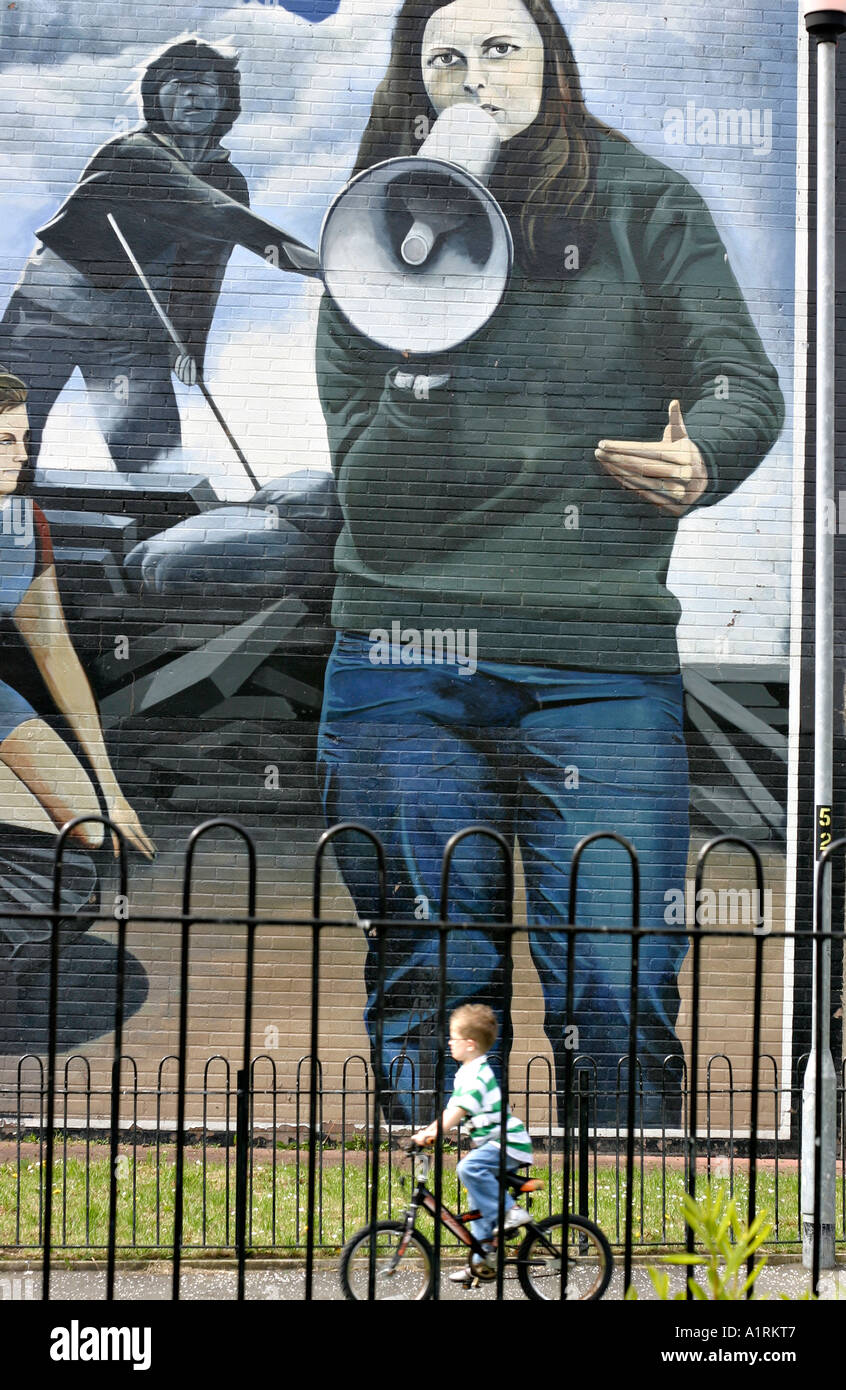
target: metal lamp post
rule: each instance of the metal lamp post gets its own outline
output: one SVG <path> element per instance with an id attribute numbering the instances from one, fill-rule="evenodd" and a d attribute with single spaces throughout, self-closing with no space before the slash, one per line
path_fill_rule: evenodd
<path id="1" fill-rule="evenodd" d="M 834 459 L 835 209 L 835 66 L 838 35 L 846 30 L 846 0 L 829 0 L 824 9 L 817 0 L 804 0 L 803 11 L 807 31 L 817 40 L 817 164 L 816 392 L 815 619 L 815 708 L 814 765 L 815 839 L 817 857 L 832 838 L 832 771 L 834 718 L 833 621 L 834 606 L 833 529 L 827 522 L 835 494 Z M 813 973 L 812 1049 L 804 1077 L 802 1116 L 802 1176 L 803 1264 L 812 1267 L 815 1172 L 820 1172 L 820 1200 L 819 1268 L 831 1269 L 835 1266 L 836 1080 L 830 1046 L 831 940 L 814 942 L 814 964 L 821 951 L 821 987 L 818 994 L 816 967 Z M 819 880 L 815 877 L 813 921 L 829 931 L 831 927 L 830 875 L 826 875 L 821 904 Z M 816 1104 L 821 1106 L 821 1150 L 819 1167 L 815 1165 Z M 818 1030 L 821 1041 L 821 1094 L 816 1094 Z"/>

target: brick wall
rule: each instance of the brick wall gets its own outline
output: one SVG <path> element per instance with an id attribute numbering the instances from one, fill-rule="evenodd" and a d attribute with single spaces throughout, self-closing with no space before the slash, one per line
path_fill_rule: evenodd
<path id="1" fill-rule="evenodd" d="M 154 55 L 191 34 L 238 55 L 241 111 L 223 140 L 260 216 L 314 247 L 326 209 L 349 177 L 390 52 L 393 3 L 187 5 L 178 14 L 153 0 L 68 9 L 24 0 L 0 13 L 4 223 L 0 231 L 0 361 L 30 380 L 30 412 L 44 429 L 30 493 L 47 517 L 69 633 L 98 703 L 106 744 L 120 787 L 159 851 L 153 863 L 131 853 L 132 912 L 175 910 L 187 833 L 206 816 L 235 817 L 257 839 L 261 910 L 300 918 L 309 911 L 312 852 L 324 822 L 317 735 L 332 631 L 333 544 L 345 520 L 337 564 L 370 577 L 347 585 L 334 624 L 365 632 L 384 625 L 478 632 L 478 659 L 591 673 L 590 697 L 634 699 L 633 681 L 673 671 L 672 620 L 652 621 L 677 596 L 692 823 L 688 862 L 651 890 L 657 903 L 694 876 L 696 852 L 715 833 L 746 835 L 764 854 L 774 930 L 783 928 L 791 721 L 790 683 L 797 35 L 794 8 L 776 3 L 716 14 L 704 4 L 559 6 L 590 112 L 633 142 L 597 186 L 599 215 L 570 228 L 585 264 L 556 263 L 564 221 L 530 266 L 521 226 L 527 192 L 507 160 L 492 177 L 516 238 L 514 277 L 496 316 L 466 343 L 416 354 L 344 339 L 331 373 L 319 325 L 320 282 L 285 271 L 284 244 L 254 224 L 235 247 L 216 294 L 212 221 L 183 158 L 234 197 L 236 182 L 174 123 L 157 130 L 177 143 L 105 160 L 113 194 L 87 204 L 35 266 L 26 258 L 98 149 L 143 128 L 135 89 Z M 453 669 L 454 691 L 475 689 L 471 740 L 439 761 L 443 707 L 411 772 L 385 771 L 388 722 L 402 764 L 407 715 L 370 725 L 342 801 L 386 839 L 399 805 L 436 807 L 435 827 L 389 867 L 390 890 L 406 903 L 422 896 L 410 861 L 437 855 L 449 831 L 499 811 L 519 840 L 527 834 L 526 768 L 514 748 L 515 719 L 489 684 Z M 31 706 L 39 779 L 24 769 L 11 696 L 1 839 L 7 867 L 51 846 L 43 779 L 77 812 L 94 804 L 73 758 L 85 762 L 77 687 L 61 676 L 59 712 L 6 606 L 1 681 Z M 575 837 L 599 823 L 584 818 L 598 758 L 628 826 L 643 824 L 663 778 L 684 778 L 668 751 L 679 739 L 646 707 L 605 727 L 600 758 L 591 724 L 580 754 L 567 752 L 570 725 L 559 719 L 549 766 L 576 769 L 567 816 L 555 809 L 540 858 L 564 863 Z M 671 514 L 603 470 L 588 443 L 615 437 L 657 442 L 675 395 L 725 497 L 683 519 L 673 540 Z M 307 1047 L 307 937 L 300 928 L 269 927 L 261 937 L 253 1036 L 289 1080 Z M 176 926 L 132 926 L 133 969 L 125 1046 L 151 1085 L 158 1060 L 174 1049 L 179 972 Z M 191 1063 L 238 1050 L 243 939 L 223 926 L 197 929 L 192 954 Z M 111 932 L 102 922 L 63 953 L 68 1046 L 102 1069 L 109 1051 Z M 366 1052 L 362 937 L 352 929 L 325 935 L 321 1056 L 335 1086 L 346 1055 Z M 729 1054 L 741 1085 L 748 1074 L 749 968 L 744 946 L 712 943 L 704 952 L 703 1054 Z M 206 323 L 205 378 L 262 490 L 256 491 L 198 390 L 168 374 L 175 357 L 118 252 L 101 241 L 108 207 L 131 229 L 139 259 L 198 360 Z M 21 1050 L 43 1051 L 37 1000 L 45 976 L 34 951 L 28 977 L 10 965 L 5 978 L 10 1011 L 0 1066 L 10 1081 Z M 551 1056 L 537 971 L 521 937 L 515 953 L 515 1063 Z M 198 858 L 195 903 L 215 914 L 244 908 L 242 856 L 219 839 Z M 784 1067 L 793 1006 L 792 968 L 774 942 L 767 952 L 765 1048 Z M 17 599 L 28 512 L 9 503 L 2 577 Z M 458 805 L 451 766 L 466 764 L 484 736 L 488 768 Z M 464 2 L 452 31 L 459 65 L 487 20 Z M 357 262 L 358 288 L 372 316 L 385 292 L 379 267 Z M 436 277 L 426 293 L 426 315 L 442 326 L 460 311 Z M 375 436 L 366 448 L 350 412 L 356 364 Z M 413 155 L 437 111 L 409 107 L 412 145 L 389 151 Z M 349 891 L 330 856 L 327 879 L 334 911 L 352 913 Z M 678 1035 L 686 1046 L 690 1027 L 689 961 L 682 970 Z M 741 858 L 713 866 L 715 888 L 743 885 Z M 116 890 L 107 856 L 95 855 L 107 915 Z M 390 371 L 396 398 L 383 416 L 373 382 Z M 774 424 L 776 388 L 763 382 L 767 361 L 775 370 L 787 413 Z M 612 880 L 596 918 L 626 912 Z M 758 442 L 730 443 L 744 410 Z M 718 278 L 721 244 L 740 288 Z M 517 917 L 526 916 L 522 864 L 518 861 Z M 56 617 L 41 617 L 45 646 L 56 640 Z M 389 224 L 377 253 L 397 257 Z M 347 458 L 340 504 L 330 480 Z M 475 84 L 501 82 L 490 60 Z M 487 989 L 485 976 L 470 976 L 464 993 Z M 562 875 L 550 910 L 564 913 Z M 515 87 L 532 95 L 529 63 Z"/>

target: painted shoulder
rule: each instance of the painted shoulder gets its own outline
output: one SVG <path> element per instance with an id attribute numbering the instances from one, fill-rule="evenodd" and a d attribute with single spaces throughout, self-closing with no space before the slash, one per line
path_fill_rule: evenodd
<path id="1" fill-rule="evenodd" d="M 95 173 L 133 167 L 160 167 L 167 170 L 184 167 L 178 157 L 147 128 L 143 126 L 114 137 L 99 147 L 91 157 L 82 177 Z M 221 160 L 217 167 L 225 173 L 226 181 L 232 185 L 230 193 L 242 203 L 249 204 L 248 184 L 245 176 L 231 160 Z"/>
<path id="2" fill-rule="evenodd" d="M 103 143 L 92 155 L 90 163 L 102 160 L 118 160 L 145 152 L 167 154 L 166 150 L 144 126 L 134 130 L 120 134 Z"/>
<path id="3" fill-rule="evenodd" d="M 616 132 L 602 129 L 599 134 L 599 156 L 597 166 L 597 198 L 599 206 L 613 216 L 616 211 L 629 215 L 648 215 L 667 194 L 671 195 L 668 201 L 681 213 L 687 208 L 693 211 L 703 206 L 703 199 L 684 175 L 650 155 Z"/>

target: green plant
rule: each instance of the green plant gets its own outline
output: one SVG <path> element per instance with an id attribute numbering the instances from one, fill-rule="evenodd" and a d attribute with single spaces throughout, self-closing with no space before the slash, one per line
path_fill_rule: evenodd
<path id="1" fill-rule="evenodd" d="M 773 1230 L 766 1212 L 760 1213 L 748 1227 L 741 1217 L 734 1197 L 728 1200 L 724 1186 L 713 1189 L 709 1186 L 701 1200 L 694 1200 L 685 1192 L 683 1200 L 683 1217 L 693 1233 L 700 1252 L 673 1254 L 663 1257 L 663 1263 L 702 1268 L 706 1282 L 703 1286 L 692 1273 L 686 1281 L 693 1297 L 698 1300 L 744 1300 L 767 1261 L 763 1256 L 747 1275 L 746 1263 Z M 670 1278 L 666 1271 L 649 1267 L 649 1274 L 658 1298 L 664 1300 L 684 1300 L 685 1290 L 670 1293 Z M 628 1296 L 636 1298 L 636 1293 L 630 1288 Z"/>

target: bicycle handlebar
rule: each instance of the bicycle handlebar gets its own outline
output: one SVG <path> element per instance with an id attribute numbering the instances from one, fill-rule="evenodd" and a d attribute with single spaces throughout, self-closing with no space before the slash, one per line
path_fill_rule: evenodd
<path id="1" fill-rule="evenodd" d="M 431 1150 L 434 1144 L 434 1139 L 429 1140 L 422 1144 L 416 1142 L 411 1136 L 397 1140 L 397 1147 L 403 1152 L 407 1154 L 415 1154 L 424 1153 Z"/>

